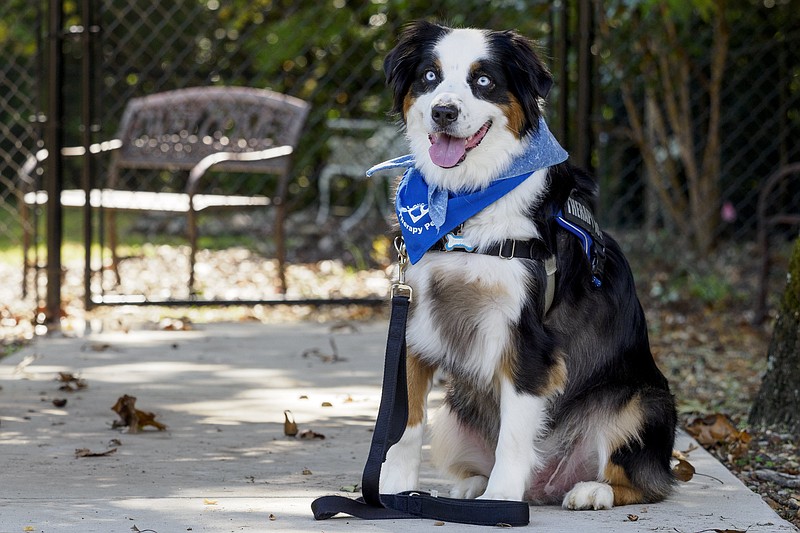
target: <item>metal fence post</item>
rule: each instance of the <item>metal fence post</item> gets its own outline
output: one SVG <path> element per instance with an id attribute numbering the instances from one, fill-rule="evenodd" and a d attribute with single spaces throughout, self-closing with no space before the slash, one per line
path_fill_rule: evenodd
<path id="1" fill-rule="evenodd" d="M 95 161 L 90 149 L 92 143 L 95 126 L 94 122 L 95 82 L 94 69 L 96 61 L 95 52 L 95 39 L 100 30 L 95 17 L 94 0 L 82 0 L 82 11 L 83 25 L 81 37 L 82 60 L 81 65 L 81 86 L 82 100 L 81 104 L 82 144 L 85 150 L 83 158 L 81 177 L 81 184 L 85 194 L 85 203 L 83 213 L 84 269 L 84 308 L 88 311 L 92 306 L 91 284 L 92 274 L 91 260 L 92 256 L 93 228 L 93 208 L 90 201 L 91 191 L 94 186 Z"/>
<path id="2" fill-rule="evenodd" d="M 592 130 L 592 104 L 594 72 L 591 48 L 594 37 L 593 24 L 593 2 L 589 0 L 579 0 L 577 8 L 578 40 L 577 53 L 578 85 L 577 83 L 575 126 L 576 134 L 575 158 L 577 165 L 587 169 L 591 169 L 591 155 L 593 135 Z"/>
<path id="3" fill-rule="evenodd" d="M 63 8 L 61 0 L 49 0 L 47 60 L 47 119 L 45 131 L 45 144 L 50 154 L 45 175 L 48 196 L 47 211 L 47 283 L 45 320 L 50 328 L 58 329 L 60 324 L 61 292 L 61 251 L 63 235 L 63 214 L 60 199 L 63 183 L 63 169 L 61 152 L 64 142 L 63 117 L 64 113 L 63 98 L 63 86 L 64 76 L 62 31 L 63 23 Z"/>

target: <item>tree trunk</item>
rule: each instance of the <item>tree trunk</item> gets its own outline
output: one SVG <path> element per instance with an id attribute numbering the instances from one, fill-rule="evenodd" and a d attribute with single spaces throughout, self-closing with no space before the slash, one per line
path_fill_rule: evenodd
<path id="1" fill-rule="evenodd" d="M 795 242 L 790 263 L 788 279 L 768 353 L 768 367 L 759 392 L 752 407 L 748 421 L 753 425 L 770 426 L 782 431 L 800 434 L 800 237 Z"/>

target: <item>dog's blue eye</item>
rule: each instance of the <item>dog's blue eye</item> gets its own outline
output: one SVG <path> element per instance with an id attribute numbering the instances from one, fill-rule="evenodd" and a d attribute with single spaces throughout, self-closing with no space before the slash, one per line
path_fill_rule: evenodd
<path id="1" fill-rule="evenodd" d="M 492 83 L 492 79 L 487 76 L 480 76 L 477 80 L 476 82 L 478 86 L 485 87 L 489 87 Z"/>
<path id="2" fill-rule="evenodd" d="M 436 81 L 438 77 L 435 71 L 431 70 L 427 70 L 424 74 L 424 79 L 429 82 L 432 82 Z"/>

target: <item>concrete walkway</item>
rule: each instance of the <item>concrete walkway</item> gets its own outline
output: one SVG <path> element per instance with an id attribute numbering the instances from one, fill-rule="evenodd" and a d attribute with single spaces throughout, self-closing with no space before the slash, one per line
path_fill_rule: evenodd
<path id="1" fill-rule="evenodd" d="M 336 330 L 323 325 L 269 325 L 242 323 L 197 326 L 194 331 L 146 331 L 94 335 L 88 338 L 45 338 L 0 362 L 0 533 L 44 532 L 125 533 L 133 531 L 165 533 L 191 532 L 336 531 L 430 532 L 481 530 L 486 528 L 412 520 L 367 522 L 345 517 L 316 523 L 311 515 L 310 502 L 317 496 L 334 493 L 359 482 L 377 408 L 386 324 L 357 325 L 357 331 Z M 673 497 L 657 505 L 634 505 L 601 512 L 568 512 L 556 507 L 532 507 L 530 528 L 543 532 L 612 532 L 665 531 L 686 533 L 727 529 L 754 532 L 796 531 L 713 458 L 682 434 L 677 447 L 687 451 L 698 473 L 692 481 L 681 484 Z M 117 416 L 110 408 L 124 393 L 138 398 L 136 408 L 153 412 L 168 430 L 131 434 L 111 427 Z M 307 440 L 283 436 L 284 410 L 291 410 L 301 431 L 310 430 L 326 437 Z M 57 372 L 70 372 L 87 381 L 87 388 L 74 392 L 59 391 Z M 447 492 L 447 483 L 425 464 L 421 488 Z M 100 457 L 76 457 L 76 449 L 103 452 L 115 448 L 116 452 Z M 331 363 L 332 339 L 340 361 Z M 52 401 L 67 399 L 67 404 L 58 408 Z"/>

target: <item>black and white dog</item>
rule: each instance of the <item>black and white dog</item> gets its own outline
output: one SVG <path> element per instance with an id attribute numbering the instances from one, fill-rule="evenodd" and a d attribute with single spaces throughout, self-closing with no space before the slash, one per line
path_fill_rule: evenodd
<path id="1" fill-rule="evenodd" d="M 451 496 L 563 504 L 568 509 L 606 509 L 618 505 L 659 501 L 668 495 L 674 482 L 670 466 L 676 420 L 673 396 L 650 351 L 644 314 L 636 295 L 631 271 L 617 243 L 595 226 L 589 208 L 597 188 L 589 175 L 565 163 L 566 154 L 551 136 L 543 119 L 543 101 L 553 81 L 528 41 L 514 32 L 447 28 L 424 21 L 408 25 L 383 65 L 394 96 L 394 111 L 403 118 L 412 154 L 393 163 L 408 168 L 398 190 L 398 220 L 412 259 L 405 278 L 414 291 L 407 332 L 409 417 L 402 439 L 389 450 L 381 478 L 381 492 L 388 493 L 417 489 L 428 394 L 436 368 L 448 374 L 446 398 L 432 425 L 433 460 L 456 479 Z"/>

